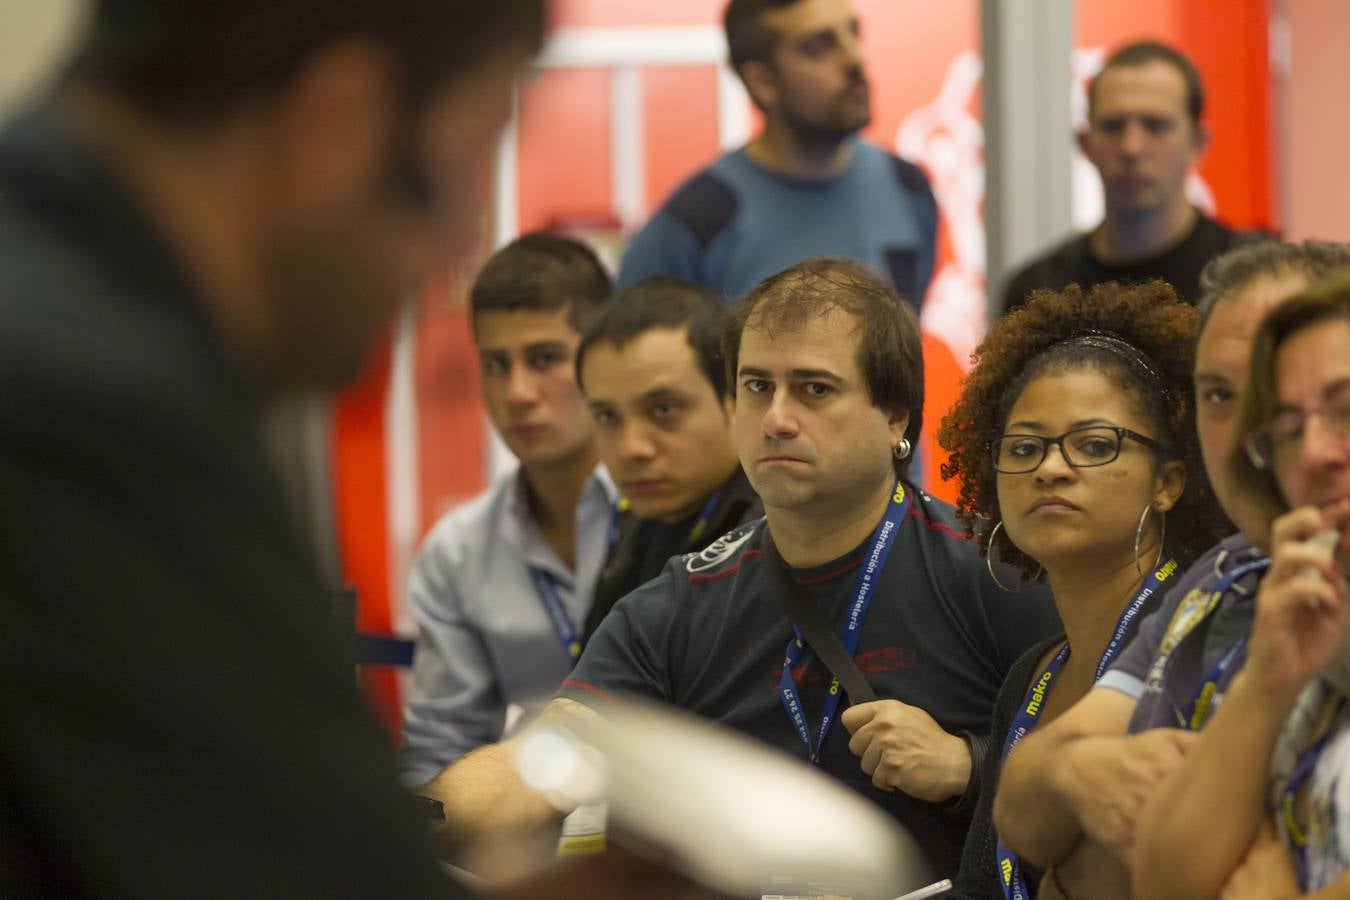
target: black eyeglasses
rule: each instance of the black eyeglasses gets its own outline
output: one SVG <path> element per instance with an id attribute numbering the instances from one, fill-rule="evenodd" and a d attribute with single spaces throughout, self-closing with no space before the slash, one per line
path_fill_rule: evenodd
<path id="1" fill-rule="evenodd" d="M 990 450 L 995 471 L 1005 474 L 1026 474 L 1034 471 L 1043 463 L 1050 445 L 1058 445 L 1065 461 L 1076 469 L 1106 465 L 1118 459 L 1123 440 L 1129 438 L 1159 453 L 1165 452 L 1165 447 L 1157 441 L 1122 426 L 1091 426 L 1071 430 L 1055 437 L 1026 434 L 1006 434 L 990 442 Z"/>
<path id="2" fill-rule="evenodd" d="M 1303 443 L 1307 420 L 1313 416 L 1321 416 L 1325 429 L 1339 436 L 1350 435 L 1350 381 L 1332 387 L 1320 405 L 1312 409 L 1285 408 L 1276 413 L 1273 418 L 1252 432 L 1243 442 L 1243 447 L 1254 467 L 1263 470 L 1269 470 L 1279 463 L 1296 456 Z"/>

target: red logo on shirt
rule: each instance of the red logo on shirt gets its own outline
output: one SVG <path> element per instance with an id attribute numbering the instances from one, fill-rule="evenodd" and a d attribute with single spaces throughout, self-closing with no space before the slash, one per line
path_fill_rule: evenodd
<path id="1" fill-rule="evenodd" d="M 918 655 L 915 651 L 891 647 L 886 647 L 857 653 L 854 658 L 860 670 L 866 674 L 902 671 L 913 668 L 918 662 Z M 804 686 L 818 683 L 829 677 L 825 666 L 819 665 L 812 667 L 809 661 L 794 668 L 792 674 L 795 682 L 800 686 Z M 776 686 L 782 676 L 782 665 L 774 667 L 773 676 Z"/>

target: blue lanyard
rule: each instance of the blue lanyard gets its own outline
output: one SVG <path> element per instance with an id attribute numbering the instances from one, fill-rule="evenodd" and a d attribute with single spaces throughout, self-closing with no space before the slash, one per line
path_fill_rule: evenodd
<path id="1" fill-rule="evenodd" d="M 720 499 L 721 494 L 720 490 L 712 495 L 702 509 L 686 540 L 686 545 L 690 545 L 699 540 L 707 530 L 712 512 Z"/>
<path id="2" fill-rule="evenodd" d="M 1070 655 L 1070 646 L 1066 642 L 1028 691 L 1006 737 L 1001 759 L 1004 766 L 1013 749 L 1035 728 L 1054 681 Z M 1171 560 L 1149 575 L 1136 595 L 1121 613 L 1115 630 L 1096 666 L 1094 680 L 1099 680 L 1123 648 L 1130 630 L 1145 603 L 1178 568 L 1175 560 Z M 996 860 L 1005 900 L 1028 900 L 1031 894 L 1020 866 L 1020 860 L 999 838 L 996 848 Z"/>
<path id="3" fill-rule="evenodd" d="M 1300 755 L 1282 796 L 1281 815 L 1298 864 L 1300 886 L 1305 890 L 1309 890 L 1308 828 L 1300 826 L 1294 813 L 1295 800 L 1299 791 L 1312 773 L 1322 750 L 1335 730 L 1334 725 Z"/>
<path id="4" fill-rule="evenodd" d="M 1190 711 L 1183 721 L 1183 726 L 1195 731 L 1200 730 L 1214 710 L 1216 698 L 1220 698 L 1230 682 L 1245 661 L 1247 637 L 1245 635 L 1229 648 L 1205 676 L 1197 693 L 1192 701 Z M 1237 567 L 1222 577 L 1211 594 L 1205 613 L 1206 618 L 1217 608 L 1223 597 L 1236 581 L 1252 572 L 1263 572 L 1270 566 L 1270 558 L 1263 557 Z"/>
<path id="5" fill-rule="evenodd" d="M 710 497 L 701 510 L 686 540 L 686 545 L 692 544 L 704 535 L 710 523 L 710 517 L 720 499 L 721 495 L 720 489 Z M 630 510 L 630 501 L 626 498 L 620 498 L 614 506 L 611 516 L 608 534 L 608 546 L 611 551 L 620 538 L 620 515 Z"/>
<path id="6" fill-rule="evenodd" d="M 542 569 L 530 565 L 529 570 L 539 597 L 550 619 L 556 634 L 569 660 L 574 661 L 579 657 L 581 650 L 580 636 L 565 609 L 557 590 L 557 586 L 552 576 Z"/>
<path id="7" fill-rule="evenodd" d="M 880 574 L 908 509 L 910 497 L 903 483 L 897 481 L 890 503 L 873 533 L 869 551 L 860 569 L 855 589 L 855 597 L 841 632 L 841 641 L 850 657 L 855 653 L 859 644 L 863 622 L 871 599 L 875 580 Z M 841 692 L 838 677 L 833 676 L 824 703 L 818 739 L 813 743 L 810 728 L 792 672 L 805 655 L 804 640 L 795 625 L 788 645 L 780 681 L 780 697 L 786 713 L 806 748 L 808 761 L 816 763 L 837 710 Z"/>
<path id="8" fill-rule="evenodd" d="M 1169 559 L 1158 569 L 1153 572 L 1146 578 L 1139 591 L 1123 611 L 1111 638 L 1103 652 L 1095 670 L 1094 682 L 1102 677 L 1126 644 L 1128 636 L 1143 606 L 1157 591 L 1162 584 L 1178 571 L 1179 567 L 1175 559 Z"/>

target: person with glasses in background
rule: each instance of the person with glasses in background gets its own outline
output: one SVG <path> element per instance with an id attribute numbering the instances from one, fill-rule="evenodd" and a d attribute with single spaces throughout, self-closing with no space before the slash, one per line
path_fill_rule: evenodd
<path id="1" fill-rule="evenodd" d="M 1253 349 L 1248 393 L 1239 417 L 1239 445 L 1233 450 L 1235 482 L 1271 519 L 1271 562 L 1257 595 L 1255 623 L 1245 649 L 1247 662 L 1190 755 L 1162 784 L 1142 813 L 1136 883 L 1142 895 L 1158 898 L 1208 896 L 1235 898 L 1350 895 L 1350 646 L 1347 641 L 1346 568 L 1350 560 L 1350 274 L 1341 273 L 1281 305 L 1262 324 Z"/>
<path id="2" fill-rule="evenodd" d="M 1032 647 L 1012 667 L 996 701 L 990 731 L 996 747 L 985 759 L 982 797 L 967 840 L 954 897 L 1034 897 L 1039 883 L 1052 881 L 1000 843 L 991 821 L 992 798 L 1002 762 L 1033 728 L 1060 715 L 1086 693 L 1133 636 L 1136 626 L 1186 564 L 1232 528 L 1214 501 L 1200 456 L 1190 384 L 1197 313 L 1161 281 L 1129 288 L 1108 282 L 1087 292 L 1074 285 L 1058 293 L 1037 292 L 1025 309 L 997 322 L 981 346 L 958 403 L 944 421 L 938 439 L 953 455 L 943 474 L 958 479 L 960 516 L 966 530 L 985 550 L 987 562 L 999 558 L 1020 568 L 1027 578 L 1048 580 L 1065 631 Z M 1175 733 L 1157 732 L 1158 753 L 1177 753 Z M 1105 886 L 1096 896 L 1128 895 L 1127 885 Z"/>

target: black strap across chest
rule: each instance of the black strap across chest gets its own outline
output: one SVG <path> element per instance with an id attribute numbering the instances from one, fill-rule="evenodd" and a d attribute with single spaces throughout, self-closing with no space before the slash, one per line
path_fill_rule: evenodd
<path id="1" fill-rule="evenodd" d="M 807 643 L 838 680 L 854 703 L 872 702 L 878 699 L 856 662 L 847 651 L 835 630 L 828 625 L 797 583 L 791 577 L 766 527 L 763 532 L 763 548 L 765 567 L 787 615 Z"/>

